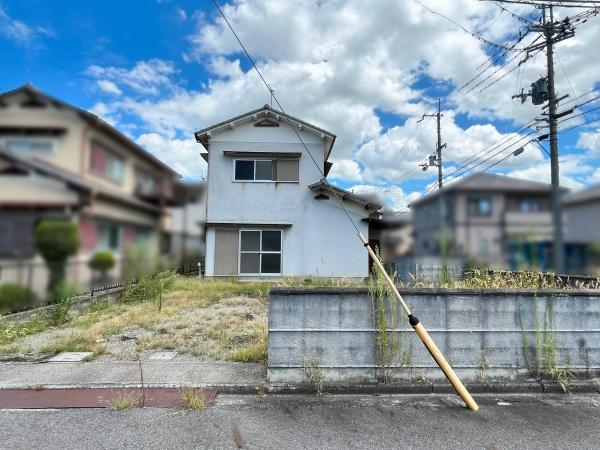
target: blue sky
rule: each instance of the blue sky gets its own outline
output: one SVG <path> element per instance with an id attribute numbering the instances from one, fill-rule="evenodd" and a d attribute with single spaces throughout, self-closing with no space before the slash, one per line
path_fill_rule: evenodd
<path id="1" fill-rule="evenodd" d="M 512 53 L 485 72 L 480 67 L 495 50 L 413 1 L 381 0 L 373 4 L 356 0 L 239 0 L 220 4 L 288 111 L 339 135 L 333 155 L 335 165 L 330 178 L 341 187 L 384 194 L 388 204 L 400 209 L 425 192 L 437 177 L 434 169 L 423 172 L 418 166 L 434 148 L 435 124 L 431 118 L 417 124 L 422 114 L 433 112 L 439 95 L 444 109 L 445 173 L 448 178 L 466 161 L 486 153 L 486 149 L 501 141 L 518 141 L 510 133 L 542 112 L 528 102 L 522 105 L 510 97 L 544 74 L 544 54 L 536 55 L 521 67 L 507 73 L 512 66 L 500 67 Z M 269 97 L 210 1 L 147 0 L 90 2 L 23 0 L 0 0 L 0 52 L 5 63 L 0 65 L 0 90 L 5 91 L 30 81 L 40 89 L 100 115 L 190 179 L 201 177 L 206 170 L 192 131 L 267 103 Z M 600 41 L 600 17 L 578 27 L 576 37 L 558 45 L 557 84 L 559 92 L 581 97 L 580 103 L 599 94 L 589 91 L 600 86 L 600 60 L 594 43 Z M 421 0 L 424 4 L 493 42 L 511 42 L 524 24 L 491 3 L 473 0 Z M 562 184 L 575 189 L 600 181 L 599 122 L 560 135 Z M 499 153 L 477 168 L 484 169 L 503 158 L 491 171 L 542 181 L 549 181 L 548 156 L 537 146 L 529 143 L 520 157 L 507 156 L 518 147 L 506 144 Z M 458 88 L 480 72 L 480 81 L 489 75 L 489 88 L 464 95 Z M 537 13 L 529 7 L 515 5 L 512 11 L 531 21 Z M 563 124 L 565 128 L 600 116 L 598 110 Z M 593 100 L 578 111 L 591 110 L 599 104 Z M 526 36 L 523 45 L 535 38 Z"/>

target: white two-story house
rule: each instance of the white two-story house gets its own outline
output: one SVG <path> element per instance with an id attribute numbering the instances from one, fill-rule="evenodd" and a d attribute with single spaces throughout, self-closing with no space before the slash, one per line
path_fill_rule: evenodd
<path id="1" fill-rule="evenodd" d="M 205 276 L 333 278 L 343 277 L 360 278 L 368 275 L 368 256 L 358 238 L 355 230 L 336 199 L 322 179 L 331 169 L 330 157 L 336 136 L 331 133 L 297 118 L 286 116 L 266 104 L 260 108 L 211 126 L 195 133 L 196 140 L 208 151 L 201 156 L 208 162 L 208 179 L 205 272 Z M 333 188 L 363 235 L 368 236 L 368 218 L 378 212 L 383 206 L 371 203 L 362 197 L 338 188 Z M 307 148 L 300 141 L 296 132 L 300 135 Z"/>

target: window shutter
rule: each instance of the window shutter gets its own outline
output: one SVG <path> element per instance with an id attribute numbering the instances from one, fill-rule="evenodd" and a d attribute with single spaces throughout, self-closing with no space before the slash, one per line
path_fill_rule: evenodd
<path id="1" fill-rule="evenodd" d="M 282 159 L 276 161 L 276 181 L 289 182 L 299 182 L 299 160 L 286 160 Z"/>
<path id="2" fill-rule="evenodd" d="M 214 271 L 215 275 L 238 275 L 238 230 L 215 230 L 215 250 Z"/>

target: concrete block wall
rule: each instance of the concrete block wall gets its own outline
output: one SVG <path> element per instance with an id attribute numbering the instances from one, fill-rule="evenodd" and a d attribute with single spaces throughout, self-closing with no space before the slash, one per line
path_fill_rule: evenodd
<path id="1" fill-rule="evenodd" d="M 536 334 L 543 337 L 544 329 L 554 330 L 557 365 L 571 368 L 583 376 L 596 376 L 600 370 L 600 290 L 460 290 L 402 289 L 401 294 L 462 379 L 471 380 L 484 378 L 490 380 L 531 379 L 531 368 L 535 368 Z M 269 295 L 269 325 L 268 378 L 271 383 L 299 383 L 305 379 L 304 368 L 308 360 L 321 369 L 327 382 L 375 382 L 381 375 L 375 345 L 376 333 L 373 323 L 374 306 L 367 289 L 311 288 L 274 288 Z M 411 354 L 393 361 L 392 375 L 400 380 L 427 379 L 433 381 L 444 379 L 443 374 L 403 317 L 403 311 L 397 306 L 398 338 Z"/>

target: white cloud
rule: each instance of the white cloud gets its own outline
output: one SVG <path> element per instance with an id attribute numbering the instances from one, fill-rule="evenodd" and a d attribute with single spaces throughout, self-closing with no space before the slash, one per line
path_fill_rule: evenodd
<path id="1" fill-rule="evenodd" d="M 121 95 L 122 93 L 121 89 L 114 83 L 111 81 L 105 79 L 97 80 L 97 84 L 100 89 L 104 92 L 117 95 Z"/>
<path id="2" fill-rule="evenodd" d="M 421 171 L 419 165 L 435 147 L 435 129 L 431 119 L 420 124 L 421 138 L 417 134 L 417 120 L 435 107 L 434 100 L 423 94 L 422 86 L 434 84 L 450 89 L 468 81 L 488 56 L 489 49 L 447 21 L 425 10 L 415 2 L 343 0 L 324 2 L 316 0 L 240 0 L 222 5 L 224 11 L 287 112 L 331 131 L 338 136 L 332 156 L 334 163 L 330 178 L 363 186 L 396 185 L 411 179 L 432 179 L 434 170 Z M 232 34 L 217 14 L 188 13 L 198 24 L 184 56 L 185 62 L 203 64 L 211 79 L 191 90 L 175 80 L 176 70 L 173 63 L 160 60 L 140 61 L 132 69 L 91 66 L 87 73 L 98 80 L 110 81 L 125 94 L 117 101 L 103 104 L 109 117 L 136 116 L 150 135 L 165 141 L 160 144 L 190 140 L 194 131 L 269 102 L 269 95 L 255 71 L 248 67 Z M 471 118 L 499 119 L 525 123 L 542 111 L 529 102 L 523 105 L 512 100 L 511 95 L 540 77 L 544 71 L 544 55 L 540 55 L 501 80 L 503 68 L 485 82 L 496 82 L 481 94 L 476 89 L 459 103 L 457 111 L 445 108 L 442 132 L 447 147 L 444 151 L 445 173 L 452 173 L 463 161 L 514 135 L 501 132 L 492 124 L 464 126 L 464 116 L 457 118 L 459 112 Z M 564 65 L 576 94 L 590 90 L 599 78 L 600 60 L 589 56 L 596 53 L 595 43 L 600 41 L 600 27 L 585 24 L 580 26 L 575 37 L 558 44 L 557 77 L 559 91 L 567 94 L 571 89 L 560 64 Z M 518 31 L 521 24 L 489 2 L 426 0 L 428 5 L 493 41 L 502 42 Z M 520 157 L 510 157 L 495 167 L 525 177 L 539 177 L 549 166 L 538 147 L 528 143 Z M 567 157 L 563 180 L 574 185 L 585 181 L 576 171 L 577 166 Z M 515 144 L 487 160 L 476 169 L 485 169 L 517 148 Z M 533 9 L 526 5 L 510 5 L 516 13 L 529 17 Z M 382 128 L 382 112 L 387 115 L 386 123 L 397 117 L 399 125 Z M 581 147 L 591 148 L 588 138 L 581 135 Z M 533 35 L 524 39 L 522 46 L 533 39 Z M 585 167 L 585 161 L 580 158 L 578 167 Z M 454 93 L 453 99 L 459 100 L 463 95 Z"/>
<path id="3" fill-rule="evenodd" d="M 20 46 L 26 48 L 31 48 L 39 45 L 39 40 L 43 37 L 54 36 L 53 32 L 47 28 L 39 26 L 32 26 L 27 24 L 22 21 L 10 17 L 0 5 L 0 35 L 1 35 L 13 41 Z"/>
<path id="4" fill-rule="evenodd" d="M 175 74 L 176 70 L 172 62 L 159 59 L 152 59 L 145 61 L 141 61 L 135 64 L 133 68 L 129 70 L 117 67 L 103 67 L 96 65 L 89 66 L 86 70 L 86 74 L 94 78 L 112 82 L 115 86 L 119 85 L 129 87 L 134 93 L 149 95 L 156 95 L 160 93 L 161 88 L 170 88 L 174 81 L 169 77 Z"/>
<path id="5" fill-rule="evenodd" d="M 183 21 L 187 20 L 188 16 L 185 10 L 179 7 L 176 8 L 176 13 L 178 18 Z"/>
<path id="6" fill-rule="evenodd" d="M 568 188 L 575 189 L 585 186 L 589 180 L 590 176 L 593 176 L 594 168 L 578 155 L 567 155 L 559 158 L 560 174 L 560 185 Z M 550 183 L 551 179 L 550 172 L 550 163 L 547 159 L 539 163 L 527 168 L 519 169 L 511 171 L 507 175 L 539 182 Z"/>
<path id="7" fill-rule="evenodd" d="M 140 145 L 148 150 L 155 156 L 170 166 L 186 179 L 200 179 L 206 177 L 206 163 L 199 154 L 203 152 L 203 148 L 193 138 L 187 139 L 168 139 L 156 133 L 141 134 L 135 141 Z"/>
<path id="8" fill-rule="evenodd" d="M 600 127 L 595 130 L 582 132 L 579 137 L 577 142 L 577 146 L 587 150 L 593 155 L 597 157 L 600 156 L 600 145 L 599 147 L 600 139 Z"/>
<path id="9" fill-rule="evenodd" d="M 358 194 L 366 195 L 371 197 L 375 200 L 383 203 L 387 207 L 392 208 L 399 211 L 408 209 L 408 205 L 415 200 L 420 197 L 421 194 L 417 192 L 406 193 L 401 187 L 393 185 L 385 186 L 376 185 L 360 184 L 351 187 L 349 190 Z"/>

